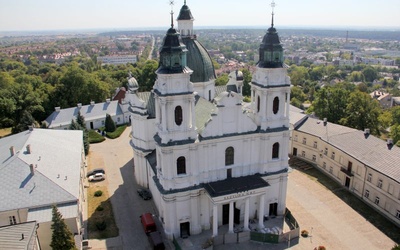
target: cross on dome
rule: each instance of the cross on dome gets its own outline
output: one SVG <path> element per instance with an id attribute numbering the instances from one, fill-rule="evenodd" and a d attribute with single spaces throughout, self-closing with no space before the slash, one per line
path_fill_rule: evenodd
<path id="1" fill-rule="evenodd" d="M 276 5 L 274 1 L 275 0 L 272 0 L 271 4 L 270 5 L 272 9 L 272 18 L 271 27 L 275 26 L 274 25 L 274 9 Z"/>
<path id="2" fill-rule="evenodd" d="M 173 19 L 173 14 L 174 14 L 173 10 L 174 0 L 170 0 L 169 3 L 171 7 L 171 13 L 170 11 L 171 17 L 171 28 L 175 27 L 174 26 Z"/>

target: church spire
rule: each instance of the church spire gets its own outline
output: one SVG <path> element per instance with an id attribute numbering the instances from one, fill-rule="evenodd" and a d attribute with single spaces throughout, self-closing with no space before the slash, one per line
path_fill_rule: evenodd
<path id="1" fill-rule="evenodd" d="M 276 5 L 274 1 L 275 0 L 273 0 L 271 4 L 272 10 L 272 16 L 271 27 L 275 26 L 274 25 L 274 9 Z"/>
<path id="2" fill-rule="evenodd" d="M 173 19 L 173 14 L 174 14 L 173 10 L 174 0 L 170 0 L 171 12 L 170 11 L 171 17 L 171 28 L 175 27 L 174 26 Z"/>

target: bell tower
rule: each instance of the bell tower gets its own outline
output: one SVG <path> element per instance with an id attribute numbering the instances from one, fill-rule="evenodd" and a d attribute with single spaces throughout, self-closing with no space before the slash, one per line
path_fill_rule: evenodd
<path id="1" fill-rule="evenodd" d="M 278 34 L 274 26 L 274 10 L 275 4 L 273 0 L 271 5 L 272 9 L 272 17 L 271 26 L 265 35 L 259 48 L 259 61 L 251 82 L 252 111 L 254 115 L 254 120 L 261 130 L 265 130 L 284 127 L 289 128 L 289 122 L 290 88 L 290 79 L 287 74 L 287 67 L 284 63 L 283 50 Z"/>
<path id="2" fill-rule="evenodd" d="M 194 35 L 193 31 L 193 27 L 194 19 L 192 14 L 189 8 L 186 4 L 186 0 L 184 2 L 184 4 L 181 9 L 177 19 L 178 23 L 178 29 L 182 37 L 192 36 Z"/>
<path id="3" fill-rule="evenodd" d="M 165 144 L 176 143 L 180 141 L 194 141 L 196 138 L 194 108 L 195 100 L 194 96 L 193 85 L 190 81 L 190 76 L 193 72 L 187 65 L 186 56 L 187 50 L 179 34 L 174 27 L 173 18 L 173 11 L 171 11 L 171 27 L 167 32 L 160 50 L 160 56 L 159 67 L 156 72 L 157 79 L 153 87 L 153 91 L 155 96 L 156 124 L 156 141 L 160 144 Z"/>

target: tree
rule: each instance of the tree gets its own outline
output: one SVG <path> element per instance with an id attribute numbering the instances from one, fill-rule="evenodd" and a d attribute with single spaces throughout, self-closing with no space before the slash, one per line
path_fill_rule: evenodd
<path id="1" fill-rule="evenodd" d="M 75 249 L 75 244 L 72 233 L 71 232 L 68 228 L 63 219 L 61 214 L 58 210 L 58 209 L 54 204 L 52 207 L 52 220 L 53 224 L 51 225 L 52 233 L 53 231 L 50 245 L 53 249 L 62 250 L 66 250 Z"/>
<path id="2" fill-rule="evenodd" d="M 376 78 L 377 80 L 378 74 L 378 73 L 376 69 L 371 66 L 369 66 L 365 67 L 362 71 L 362 75 L 363 74 L 366 81 L 369 82 L 373 82 Z"/>
<path id="3" fill-rule="evenodd" d="M 109 114 L 106 114 L 105 127 L 105 131 L 108 132 L 113 132 L 116 130 L 116 126 L 115 123 Z"/>
<path id="4" fill-rule="evenodd" d="M 365 128 L 369 128 L 373 134 L 378 135 L 380 134 L 379 129 L 379 125 L 378 118 L 381 113 L 382 112 L 378 102 L 370 97 L 369 94 L 357 91 L 352 93 L 351 93 L 348 99 L 348 103 L 345 110 L 346 114 L 347 115 L 340 120 L 341 124 L 360 130 L 364 130 Z"/>
<path id="5" fill-rule="evenodd" d="M 21 132 L 28 129 L 29 126 L 33 126 L 33 125 L 35 122 L 34 118 L 32 116 L 27 110 L 23 111 L 22 116 L 18 124 L 14 127 L 13 126 L 12 132 L 13 134 Z"/>
<path id="6" fill-rule="evenodd" d="M 325 87 L 320 89 L 315 95 L 315 99 L 312 105 L 312 110 L 315 112 L 316 116 L 322 119 L 327 118 L 329 122 L 339 124 L 340 119 L 346 117 L 345 109 L 346 110 L 348 95 L 349 97 L 349 91 L 344 88 L 337 86 L 333 87 Z"/>
<path id="7" fill-rule="evenodd" d="M 74 120 L 76 119 L 72 119 L 69 128 L 71 130 L 82 130 L 83 132 L 83 142 L 85 154 L 86 156 L 89 152 L 90 146 L 88 132 L 86 128 L 87 127 L 83 127 L 79 124 L 80 123 Z M 80 114 L 80 111 L 78 114 L 77 121 Z M 84 119 L 83 122 L 84 124 Z M 80 117 L 79 119 L 81 119 Z"/>
<path id="8" fill-rule="evenodd" d="M 391 127 L 391 130 L 390 135 L 393 140 L 394 145 L 395 144 L 400 141 L 400 125 L 396 124 Z"/>
<path id="9" fill-rule="evenodd" d="M 76 121 L 82 128 L 86 129 L 86 125 L 84 117 L 82 116 L 80 111 L 79 110 L 77 116 Z"/>
<path id="10" fill-rule="evenodd" d="M 252 76 L 249 70 L 245 68 L 241 69 L 241 70 L 243 74 L 243 88 L 242 92 L 243 96 L 251 96 L 251 88 L 249 83 L 251 82 L 252 78 Z"/>
<path id="11" fill-rule="evenodd" d="M 229 79 L 228 74 L 224 73 L 222 74 L 218 77 L 217 78 L 215 81 L 215 85 L 218 86 L 226 85 L 228 83 Z"/>

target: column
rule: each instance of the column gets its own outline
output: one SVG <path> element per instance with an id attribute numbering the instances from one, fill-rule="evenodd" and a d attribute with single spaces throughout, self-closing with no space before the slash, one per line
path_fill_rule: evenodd
<path id="1" fill-rule="evenodd" d="M 290 107 L 290 91 L 289 91 L 285 93 L 287 94 L 287 96 L 286 115 L 285 117 L 287 118 L 289 117 Z"/>
<path id="2" fill-rule="evenodd" d="M 233 233 L 233 223 L 234 215 L 234 211 L 233 207 L 234 203 L 233 201 L 230 201 L 229 206 L 229 229 L 228 233 Z"/>
<path id="3" fill-rule="evenodd" d="M 245 201 L 245 207 L 244 224 L 244 231 L 249 231 L 249 207 L 250 197 L 247 197 Z"/>
<path id="4" fill-rule="evenodd" d="M 218 205 L 214 204 L 213 209 L 213 237 L 219 236 L 218 235 L 218 213 L 217 206 Z"/>
<path id="5" fill-rule="evenodd" d="M 166 131 L 167 129 L 167 116 L 168 118 L 166 111 L 167 113 L 166 108 L 166 102 L 164 101 L 161 102 L 162 108 L 161 114 L 162 122 L 161 120 L 162 124 L 162 131 Z"/>
<path id="6" fill-rule="evenodd" d="M 259 209 L 258 213 L 259 223 L 258 227 L 261 229 L 262 228 L 264 228 L 263 219 L 264 221 L 264 206 L 265 198 L 265 194 L 263 194 L 260 196 L 259 203 Z"/>

